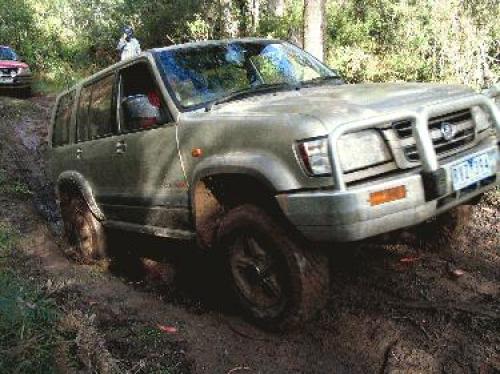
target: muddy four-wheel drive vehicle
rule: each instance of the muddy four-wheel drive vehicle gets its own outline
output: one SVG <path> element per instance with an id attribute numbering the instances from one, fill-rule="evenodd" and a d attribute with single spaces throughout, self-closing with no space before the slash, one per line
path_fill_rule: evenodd
<path id="1" fill-rule="evenodd" d="M 17 55 L 13 49 L 7 46 L 0 46 L 0 90 L 15 90 L 25 96 L 30 96 L 31 92 L 32 76 L 29 65 L 22 61 L 22 59 Z"/>
<path id="2" fill-rule="evenodd" d="M 245 312 L 259 324 L 275 328 L 287 328 L 308 319 L 325 303 L 328 295 L 328 262 L 315 243 L 328 241 L 333 252 L 336 242 L 355 241 L 411 226 L 426 225 L 435 238 L 446 240 L 464 224 L 464 206 L 498 183 L 498 150 L 495 130 L 500 126 L 500 112 L 493 99 L 462 86 L 431 84 L 344 84 L 338 74 L 292 44 L 274 40 L 245 39 L 187 44 L 149 51 L 136 58 L 111 66 L 59 96 L 52 123 L 51 166 L 68 238 L 83 257 L 92 260 L 106 255 L 105 227 L 111 227 L 165 237 L 197 241 L 202 248 L 221 255 L 231 287 Z"/>

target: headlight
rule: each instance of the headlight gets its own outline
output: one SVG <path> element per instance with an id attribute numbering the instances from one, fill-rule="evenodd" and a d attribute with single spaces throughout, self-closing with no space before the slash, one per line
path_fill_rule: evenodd
<path id="1" fill-rule="evenodd" d="M 30 68 L 28 67 L 24 68 L 19 68 L 18 70 L 18 74 L 21 75 L 27 75 L 31 74 Z"/>
<path id="2" fill-rule="evenodd" d="M 332 171 L 329 154 L 328 145 L 328 137 L 305 141 L 298 143 L 298 151 L 303 165 L 308 174 L 315 176 L 324 176 L 331 175 Z"/>
<path id="3" fill-rule="evenodd" d="M 350 172 L 391 161 L 392 156 L 387 146 L 379 133 L 373 129 L 346 134 L 340 137 L 337 143 L 337 151 L 340 157 L 341 165 L 343 172 Z"/>

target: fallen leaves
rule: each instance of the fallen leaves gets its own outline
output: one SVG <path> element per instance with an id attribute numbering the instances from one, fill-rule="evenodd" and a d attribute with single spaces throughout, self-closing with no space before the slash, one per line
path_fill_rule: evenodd
<path id="1" fill-rule="evenodd" d="M 399 260 L 400 263 L 404 263 L 408 264 L 413 263 L 421 259 L 419 258 L 421 257 L 408 256 L 406 257 L 404 257 Z"/>
<path id="2" fill-rule="evenodd" d="M 464 274 L 465 276 L 465 271 L 460 269 L 455 268 L 457 269 L 450 269 L 450 273 L 453 277 L 458 278 L 463 276 Z"/>
<path id="3" fill-rule="evenodd" d="M 179 330 L 175 327 L 174 326 L 157 324 L 157 328 L 161 331 L 168 334 L 176 334 L 178 331 Z"/>
<path id="4" fill-rule="evenodd" d="M 226 373 L 228 374 L 232 374 L 241 371 L 250 371 L 251 369 L 250 367 L 244 366 L 240 366 L 233 368 Z"/>

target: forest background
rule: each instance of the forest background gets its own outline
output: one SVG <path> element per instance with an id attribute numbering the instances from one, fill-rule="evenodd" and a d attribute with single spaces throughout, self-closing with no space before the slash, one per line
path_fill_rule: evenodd
<path id="1" fill-rule="evenodd" d="M 31 64 L 41 85 L 59 90 L 117 60 L 116 45 L 124 25 L 132 25 L 144 49 L 196 40 L 254 36 L 287 39 L 313 52 L 338 71 L 348 82 L 431 81 L 464 83 L 477 89 L 486 87 L 498 81 L 500 74 L 500 1 L 494 0 L 211 0 L 0 0 L 0 44 L 11 45 Z"/>

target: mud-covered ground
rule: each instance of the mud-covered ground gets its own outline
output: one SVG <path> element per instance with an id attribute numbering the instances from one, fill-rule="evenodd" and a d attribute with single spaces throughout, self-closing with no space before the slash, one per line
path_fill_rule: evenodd
<path id="1" fill-rule="evenodd" d="M 51 97 L 36 97 L 26 101 L 0 96 L 0 170 L 7 179 L 15 182 L 9 191 L 0 191 L 0 222 L 7 222 L 22 235 L 15 254 L 22 260 L 15 262 L 25 276 L 34 278 L 57 303 L 64 316 L 60 328 L 74 332 L 66 344 L 58 348 L 57 362 L 61 372 L 286 373 L 500 373 L 500 191 L 489 193 L 474 210 L 474 217 L 461 244 L 449 251 L 430 253 L 416 249 L 410 244 L 385 244 L 369 243 L 346 247 L 331 246 L 332 286 L 327 307 L 316 320 L 299 330 L 284 334 L 273 334 L 262 331 L 245 322 L 236 308 L 217 287 L 209 259 L 195 248 L 172 241 L 151 239 L 123 233 L 112 233 L 113 260 L 94 265 L 75 264 L 66 256 L 67 246 L 60 238 L 60 224 L 50 185 L 46 180 L 44 156 L 46 148 L 48 118 L 54 101 Z"/>

